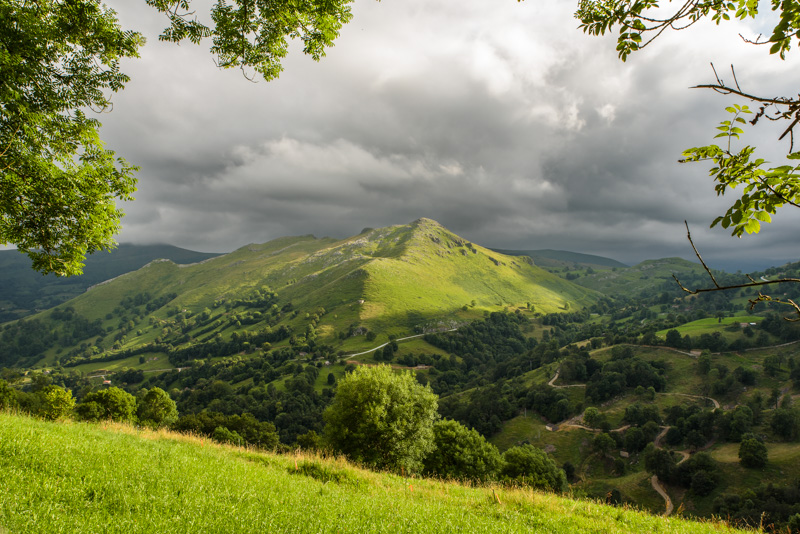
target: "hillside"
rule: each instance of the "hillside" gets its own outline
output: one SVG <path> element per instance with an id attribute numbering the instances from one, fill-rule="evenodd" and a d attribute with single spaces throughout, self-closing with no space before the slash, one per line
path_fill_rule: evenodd
<path id="1" fill-rule="evenodd" d="M 558 250 L 547 249 L 525 250 L 492 249 L 497 252 L 508 255 L 517 256 L 523 255 L 531 257 L 535 264 L 546 268 L 571 267 L 575 268 L 582 267 L 589 267 L 626 268 L 628 265 L 613 259 L 601 256 Z"/>
<path id="2" fill-rule="evenodd" d="M 18 335 L 4 335 L 6 353 L 17 354 L 17 361 L 6 361 L 4 365 L 32 364 L 45 355 L 48 363 L 73 361 L 77 358 L 114 358 L 113 354 L 122 350 L 145 352 L 139 348 L 151 345 L 189 346 L 216 338 L 227 340 L 237 332 L 253 336 L 253 344 L 284 342 L 326 344 L 333 349 L 349 350 L 368 346 L 363 335 L 369 330 L 400 335 L 441 328 L 483 316 L 484 312 L 518 308 L 545 313 L 580 309 L 597 301 L 597 295 L 515 257 L 504 256 L 464 240 L 433 221 L 424 218 L 410 224 L 372 230 L 344 240 L 308 236 L 280 238 L 261 245 L 252 245 L 198 264 L 184 266 L 168 261 L 158 261 L 99 285 L 67 303 L 12 328 Z"/>
<path id="3" fill-rule="evenodd" d="M 179 264 L 190 264 L 206 260 L 219 255 L 192 251 L 168 245 L 144 245 L 123 244 L 108 253 L 98 252 L 87 257 L 83 275 L 74 277 L 58 277 L 52 274 L 45 276 L 31 269 L 29 257 L 12 250 L 0 251 L 0 323 L 30 315 L 40 310 L 55 306 L 79 295 L 94 285 L 140 268 L 156 259 L 168 259 Z"/>
<path id="4" fill-rule="evenodd" d="M 631 267 L 617 268 L 597 272 L 579 273 L 577 277 L 569 277 L 574 283 L 600 292 L 607 295 L 625 295 L 631 297 L 636 296 L 645 291 L 659 291 L 667 283 L 669 288 L 677 287 L 673 278 L 674 273 L 682 282 L 689 283 L 696 280 L 703 285 L 708 283 L 707 275 L 701 265 L 679 258 L 663 258 L 655 260 L 647 260 Z"/>
<path id="5" fill-rule="evenodd" d="M 48 423 L 0 412 L 0 530 L 11 532 L 252 532 L 591 532 L 624 533 L 629 532 L 702 533 L 739 532 L 719 523 L 698 523 L 679 518 L 661 518 L 626 508 L 618 508 L 531 491 L 477 487 L 365 471 L 341 461 L 304 456 L 283 456 L 218 445 L 203 439 L 162 432 L 156 433 L 113 424 Z"/>

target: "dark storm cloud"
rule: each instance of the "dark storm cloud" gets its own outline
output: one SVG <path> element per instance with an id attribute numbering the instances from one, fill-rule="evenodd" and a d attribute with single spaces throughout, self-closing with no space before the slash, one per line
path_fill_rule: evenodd
<path id="1" fill-rule="evenodd" d="M 134 81 L 115 100 L 115 112 L 103 118 L 108 145 L 142 167 L 137 201 L 127 205 L 122 240 L 163 241 L 195 249 L 221 251 L 286 235 L 312 234 L 348 237 L 367 227 L 406 223 L 425 215 L 480 244 L 509 248 L 557 248 L 608 255 L 630 263 L 646 258 L 691 254 L 681 221 L 688 220 L 711 258 L 730 259 L 741 255 L 788 258 L 797 217 L 783 217 L 759 239 L 733 240 L 723 231 L 707 230 L 708 223 L 734 200 L 716 198 L 704 164 L 677 165 L 682 149 L 708 142 L 729 101 L 688 87 L 709 80 L 711 58 L 723 65 L 735 60 L 753 68 L 746 74 L 754 89 L 787 90 L 786 74 L 793 65 L 763 61 L 764 51 L 741 46 L 736 23 L 722 29 L 702 27 L 668 36 L 623 64 L 615 57 L 613 40 L 589 38 L 578 32 L 569 3 L 497 5 L 485 0 L 355 4 L 354 19 L 322 62 L 314 63 L 293 48 L 279 81 L 251 84 L 235 71 L 216 71 L 205 47 L 159 43 L 154 35 L 163 23 L 144 6 L 118 5 L 124 23 L 150 31 L 141 59 L 125 64 Z M 759 132 L 749 143 L 773 144 L 774 132 Z"/>

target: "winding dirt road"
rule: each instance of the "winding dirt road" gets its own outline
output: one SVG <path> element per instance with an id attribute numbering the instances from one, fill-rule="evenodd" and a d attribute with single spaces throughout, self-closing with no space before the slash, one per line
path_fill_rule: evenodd
<path id="1" fill-rule="evenodd" d="M 652 488 L 665 500 L 665 516 L 669 516 L 674 510 L 674 506 L 670 497 L 656 475 L 652 475 L 650 480 Z M 675 395 L 695 399 L 701 399 L 711 401 L 715 408 L 720 408 L 720 403 L 714 398 L 703 396 L 678 393 L 661 393 L 664 395 Z M 558 430 L 568 427 L 573 428 L 580 428 L 589 431 L 596 432 L 600 429 L 595 429 L 576 423 L 565 422 L 558 425 Z M 559 378 L 560 368 L 548 383 L 548 385 L 554 388 L 579 387 L 585 387 L 585 384 L 555 386 L 555 381 Z M 654 444 L 656 448 L 661 448 L 661 441 L 666 435 L 671 426 L 665 426 L 659 434 L 654 438 Z M 676 466 L 688 460 L 690 456 L 690 452 L 685 450 L 681 451 L 673 451 L 683 456 Z M 618 432 L 626 430 L 631 425 L 625 425 L 615 429 L 610 432 Z"/>

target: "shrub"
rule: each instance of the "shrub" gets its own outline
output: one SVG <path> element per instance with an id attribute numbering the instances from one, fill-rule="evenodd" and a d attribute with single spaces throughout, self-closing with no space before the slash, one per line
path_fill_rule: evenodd
<path id="1" fill-rule="evenodd" d="M 566 475 L 545 452 L 531 445 L 526 444 L 509 449 L 503 455 L 504 464 L 500 474 L 507 480 L 540 489 L 560 492 L 565 491 L 567 487 Z"/>

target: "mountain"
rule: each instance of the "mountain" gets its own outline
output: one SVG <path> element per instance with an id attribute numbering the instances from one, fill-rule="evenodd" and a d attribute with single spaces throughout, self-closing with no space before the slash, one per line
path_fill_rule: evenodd
<path id="1" fill-rule="evenodd" d="M 74 277 L 58 277 L 52 274 L 45 276 L 31 269 L 29 258 L 15 250 L 0 251 L 0 323 L 33 314 L 40 310 L 50 308 L 81 294 L 91 286 L 140 268 L 154 260 L 162 258 L 181 264 L 195 263 L 220 255 L 218 254 L 196 252 L 168 245 L 143 245 L 123 244 L 108 253 L 98 252 L 87 257 L 83 275 Z"/>
<path id="2" fill-rule="evenodd" d="M 252 344 L 283 342 L 325 344 L 342 351 L 366 346 L 363 334 L 368 330 L 399 335 L 436 329 L 481 317 L 484 313 L 506 309 L 522 309 L 545 313 L 581 309 L 597 301 L 599 295 L 558 277 L 518 257 L 505 256 L 469 242 L 429 219 L 420 219 L 410 224 L 374 229 L 344 240 L 306 236 L 280 238 L 261 245 L 250 245 L 198 264 L 182 265 L 159 259 L 140 269 L 107 281 L 51 311 L 35 315 L 36 323 L 25 323 L 25 328 L 37 327 L 36 335 L 14 337 L 3 348 L 30 363 L 46 353 L 50 363 L 83 357 L 107 358 L 119 352 L 144 351 L 147 346 L 189 347 L 218 337 L 219 344 L 238 333 L 253 337 Z"/>
<path id="3" fill-rule="evenodd" d="M 632 267 L 617 268 L 595 272 L 577 273 L 568 273 L 568 278 L 577 284 L 611 296 L 624 295 L 630 297 L 638 296 L 644 292 L 649 292 L 679 289 L 672 275 L 676 275 L 680 281 L 690 287 L 705 287 L 710 281 L 707 274 L 701 265 L 678 257 L 644 261 Z M 714 271 L 719 276 L 730 276 L 725 273 Z"/>
<path id="4" fill-rule="evenodd" d="M 547 249 L 533 250 L 517 250 L 491 249 L 500 253 L 513 256 L 527 256 L 531 257 L 536 265 L 547 268 L 568 267 L 578 268 L 579 267 L 590 267 L 625 268 L 629 266 L 614 259 L 594 255 L 558 250 Z"/>

